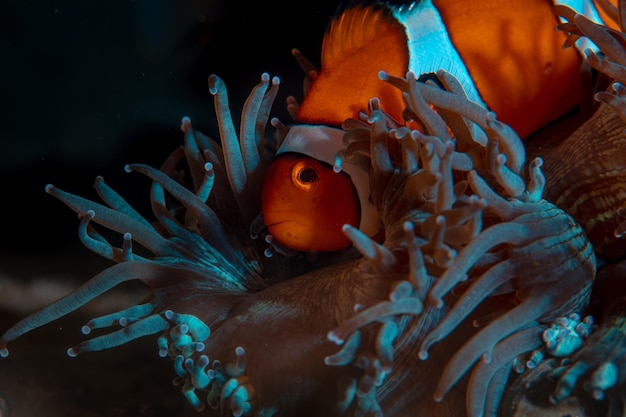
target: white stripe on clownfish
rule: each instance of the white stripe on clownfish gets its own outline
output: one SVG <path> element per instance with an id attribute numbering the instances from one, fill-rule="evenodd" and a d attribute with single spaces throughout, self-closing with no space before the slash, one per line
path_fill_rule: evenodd
<path id="1" fill-rule="evenodd" d="M 393 15 L 406 29 L 409 54 L 409 70 L 417 75 L 437 72 L 442 69 L 453 75 L 460 82 L 469 98 L 473 101 L 485 106 L 472 80 L 464 62 L 459 55 L 450 38 L 446 27 L 439 12 L 430 0 L 425 0 L 406 6 L 401 6 L 393 9 Z"/>

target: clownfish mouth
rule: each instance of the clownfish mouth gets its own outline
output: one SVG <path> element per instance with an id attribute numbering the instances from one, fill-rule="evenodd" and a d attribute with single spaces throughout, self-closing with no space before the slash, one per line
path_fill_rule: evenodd
<path id="1" fill-rule="evenodd" d="M 351 242 L 344 234 L 342 230 L 343 224 L 336 223 L 336 227 L 329 229 L 324 233 L 320 234 L 318 229 L 310 222 L 294 220 L 285 220 L 272 223 L 267 226 L 267 230 L 272 237 L 272 242 L 298 251 L 305 252 L 316 251 L 320 252 L 335 251 L 346 249 L 350 246 Z"/>

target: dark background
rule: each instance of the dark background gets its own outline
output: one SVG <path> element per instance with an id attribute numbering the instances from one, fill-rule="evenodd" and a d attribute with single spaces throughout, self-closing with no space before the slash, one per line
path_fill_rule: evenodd
<path id="1" fill-rule="evenodd" d="M 285 5 L 275 1 L 177 0 L 94 1 L 4 0 L 0 2 L 0 256 L 0 334 L 23 316 L 62 296 L 110 264 L 81 246 L 77 236 L 78 219 L 74 213 L 43 191 L 48 182 L 62 189 L 94 199 L 93 180 L 98 174 L 140 210 L 148 210 L 148 181 L 139 174 L 125 174 L 124 165 L 135 161 L 158 167 L 167 155 L 182 142 L 181 117 L 191 116 L 195 128 L 218 139 L 212 98 L 207 89 L 207 76 L 217 73 L 228 87 L 233 115 L 238 116 L 245 99 L 264 71 L 283 80 L 273 115 L 287 123 L 284 101 L 288 94 L 301 98 L 303 74 L 289 51 L 297 46 L 313 63 L 318 64 L 322 38 L 328 22 L 337 7 L 337 1 L 291 2 Z M 190 408 L 178 389 L 168 384 L 173 375 L 171 361 L 158 358 L 154 337 L 106 352 L 88 353 L 70 360 L 64 350 L 83 339 L 78 329 L 89 318 L 134 304 L 137 297 L 132 286 L 95 301 L 67 317 L 32 332 L 10 344 L 11 356 L 0 360 L 0 417 L 201 415 Z"/>
<path id="2" fill-rule="evenodd" d="M 92 181 L 98 174 L 131 201 L 140 205 L 147 202 L 145 182 L 123 171 L 124 164 L 140 161 L 157 167 L 170 152 L 183 141 L 179 127 L 182 116 L 190 116 L 196 128 L 217 139 L 212 96 L 208 93 L 207 78 L 212 73 L 221 76 L 229 90 L 233 115 L 237 116 L 246 97 L 263 72 L 279 76 L 283 82 L 274 109 L 274 115 L 288 122 L 283 104 L 287 95 L 301 96 L 303 74 L 289 52 L 296 46 L 317 65 L 324 30 L 337 5 L 336 1 L 281 4 L 272 1 L 242 2 L 219 0 L 54 1 L 4 0 L 0 7 L 0 180 L 2 207 L 0 242 L 2 269 L 23 275 L 36 266 L 38 257 L 77 243 L 75 215 L 43 190 L 48 182 L 70 192 L 92 197 Z M 29 261 L 14 266 L 24 255 Z"/>

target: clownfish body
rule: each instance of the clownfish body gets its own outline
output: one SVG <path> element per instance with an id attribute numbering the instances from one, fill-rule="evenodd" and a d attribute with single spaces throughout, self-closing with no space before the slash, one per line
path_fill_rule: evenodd
<path id="1" fill-rule="evenodd" d="M 300 251 L 333 251 L 347 248 L 350 244 L 341 231 L 343 224 L 354 225 L 370 237 L 380 232 L 381 226 L 369 195 L 369 175 L 363 167 L 346 163 L 339 174 L 332 170 L 337 153 L 344 148 L 342 124 L 347 118 L 358 118 L 358 113 L 366 109 L 371 98 L 379 98 L 383 111 L 399 123 L 403 123 L 402 113 L 405 106 L 400 90 L 378 79 L 379 71 L 403 78 L 409 70 L 418 76 L 432 74 L 443 68 L 460 81 L 470 99 L 495 112 L 500 120 L 509 125 L 523 138 L 573 109 L 579 100 L 581 54 L 573 48 L 562 49 L 566 36 L 555 29 L 559 22 L 552 12 L 553 1 L 545 0 L 427 0 L 400 7 L 383 4 L 351 6 L 332 19 L 323 42 L 320 68 L 300 105 L 295 121 L 277 152 L 277 157 L 266 173 L 262 193 L 263 216 L 269 232 L 277 244 Z M 311 165 L 311 158 L 321 163 L 313 184 L 300 185 L 299 163 Z M 567 4 L 580 11 L 585 1 L 578 0 L 582 5 Z"/>

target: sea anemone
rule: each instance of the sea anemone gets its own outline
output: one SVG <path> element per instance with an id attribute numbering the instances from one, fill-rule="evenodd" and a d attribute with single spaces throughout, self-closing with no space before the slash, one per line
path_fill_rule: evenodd
<path id="1" fill-rule="evenodd" d="M 271 239 L 261 217 L 261 180 L 289 126 L 269 117 L 280 81 L 264 73 L 244 105 L 239 130 L 233 125 L 225 84 L 216 76 L 209 77 L 209 90 L 214 96 L 220 134 L 218 142 L 195 130 L 189 118 L 182 118 L 183 143 L 158 169 L 135 163 L 125 168 L 152 179 L 150 199 L 154 221 L 150 221 L 98 177 L 94 183 L 102 204 L 47 185 L 46 191 L 80 215 L 79 236 L 86 247 L 115 263 L 78 289 L 11 327 L 0 339 L 0 356 L 8 356 L 7 344 L 27 332 L 68 314 L 121 283 L 137 279 L 150 287 L 147 299 L 138 305 L 88 321 L 81 330 L 100 334 L 67 350 L 70 356 L 111 348 L 154 334 L 160 355 L 173 361 L 176 383 L 192 406 L 219 415 L 293 416 L 302 415 L 404 416 L 415 413 L 434 416 L 512 414 L 534 403 L 535 393 L 559 406 L 584 385 L 595 402 L 609 398 L 608 415 L 624 413 L 624 298 L 617 296 L 596 322 L 586 315 L 593 288 L 621 288 L 624 262 L 602 268 L 596 280 L 596 251 L 601 265 L 623 258 L 623 198 L 610 199 L 590 216 L 575 203 L 589 192 L 566 193 L 587 181 L 623 186 L 624 152 L 607 156 L 607 149 L 624 149 L 625 90 L 619 83 L 596 97 L 605 103 L 572 135 L 552 151 L 526 159 L 527 148 L 514 131 L 486 109 L 468 99 L 460 83 L 446 71 L 438 71 L 438 84 L 418 81 L 411 71 L 401 78 L 380 72 L 379 78 L 400 91 L 404 100 L 403 125 L 385 113 L 378 99 L 372 99 L 367 110 L 343 123 L 345 147 L 337 154 L 336 171 L 349 162 L 369 168 L 371 200 L 384 228 L 384 239 L 374 239 L 349 224 L 342 228 L 352 247 L 337 253 L 303 253 L 286 250 Z M 623 34 L 589 22 L 566 8 L 555 8 L 569 22 L 560 27 L 577 36 L 590 36 L 606 55 L 591 55 L 589 65 L 623 83 Z M 608 141 L 601 146 L 581 145 L 599 134 Z M 578 156 L 561 168 L 564 150 Z M 266 133 L 268 122 L 277 131 L 274 138 Z M 299 103 L 288 101 L 292 115 Z"/>
<path id="2" fill-rule="evenodd" d="M 376 99 L 360 120 L 346 120 L 346 149 L 342 158 L 365 158 L 370 165 L 371 195 L 387 234 L 381 245 L 348 225 L 343 229 L 360 255 L 356 258 L 350 250 L 338 257 L 267 256 L 263 234 L 252 240 L 248 228 L 261 209 L 257 183 L 269 161 L 265 130 L 279 81 L 264 74 L 245 103 L 239 135 L 231 120 L 225 86 L 217 76 L 209 77 L 209 88 L 215 99 L 222 145 L 194 130 L 188 117 L 183 119 L 184 146 L 174 151 L 159 170 L 135 163 L 125 168 L 152 178 L 151 203 L 156 222 L 150 223 L 99 178 L 94 185 L 105 205 L 47 186 L 47 191 L 80 215 L 80 240 L 96 253 L 117 262 L 72 293 L 13 326 L 1 338 L 3 356 L 9 354 L 5 344 L 23 334 L 67 314 L 123 281 L 140 280 L 151 288 L 146 302 L 119 312 L 92 319 L 83 328 L 83 333 L 112 326 L 114 330 L 68 348 L 68 355 L 111 348 L 143 336 L 158 334 L 159 355 L 171 357 L 184 395 L 196 409 L 210 408 L 235 415 L 316 415 L 320 413 L 393 416 L 426 409 L 445 416 L 449 407 L 456 410 L 464 391 L 450 390 L 473 367 L 467 390 L 468 411 L 472 416 L 496 409 L 513 359 L 540 347 L 539 335 L 553 319 L 582 311 L 587 302 L 595 273 L 595 253 L 581 229 L 568 214 L 542 199 L 544 179 L 539 158 L 528 164 L 529 180 L 524 180 L 525 156 L 520 138 L 490 113 L 466 99 L 457 80 L 442 71 L 438 75 L 448 91 L 417 81 L 410 72 L 405 79 L 380 76 L 403 91 L 406 102 L 405 119 L 421 122 L 422 132 L 398 126 L 382 112 Z M 98 226 L 121 234 L 121 246 L 112 245 L 98 230 Z M 425 374 L 442 374 L 440 381 L 422 379 Z M 467 325 L 468 319 L 486 324 L 478 328 Z M 279 134 L 288 128 L 272 119 Z"/>

